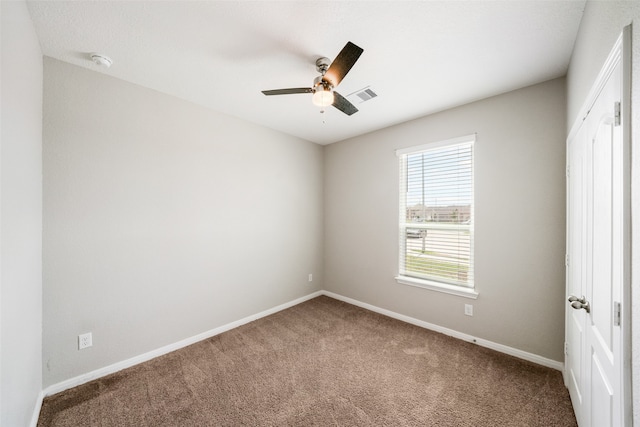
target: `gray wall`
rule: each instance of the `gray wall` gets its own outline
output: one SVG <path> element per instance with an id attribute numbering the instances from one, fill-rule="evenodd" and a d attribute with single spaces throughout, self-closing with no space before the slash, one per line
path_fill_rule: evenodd
<path id="1" fill-rule="evenodd" d="M 640 230 L 640 151 L 637 147 L 640 140 L 640 1 L 588 1 L 584 13 L 575 45 L 567 77 L 567 130 L 569 131 L 577 118 L 578 113 L 588 94 L 613 45 L 625 26 L 632 24 L 632 72 L 631 93 L 632 133 L 632 230 Z M 639 402 L 640 390 L 640 233 L 634 232 L 631 237 L 632 241 L 632 302 L 633 306 L 632 325 L 633 393 L 635 403 Z M 636 404 L 634 408 L 634 425 L 640 425 L 640 405 Z"/>
<path id="2" fill-rule="evenodd" d="M 551 81 L 480 101 L 328 146 L 325 151 L 325 288 L 333 292 L 428 322 L 558 361 L 563 361 L 565 201 L 565 80 L 557 79 Z M 466 135 L 477 132 L 475 151 L 476 230 L 475 253 L 476 288 L 480 295 L 474 300 L 399 284 L 393 279 L 398 270 L 398 162 L 393 150 L 400 148 Z M 474 304 L 474 317 L 464 316 L 464 303 Z"/>
<path id="3" fill-rule="evenodd" d="M 42 168 L 42 53 L 25 3 L 1 1 L 0 5 L 2 62 L 1 67 L 2 113 L 1 122 L 0 187 L 0 361 L 0 426 L 24 426 L 29 424 L 42 386 L 41 358 L 42 354 Z"/>
<path id="4" fill-rule="evenodd" d="M 45 57 L 44 102 L 44 207 L 43 286 L 44 316 L 43 365 L 45 386 L 136 356 L 301 297 L 322 288 L 322 147 L 226 116 L 164 94 Z M 77 334 L 93 332 L 93 348 L 77 350 Z M 315 275 L 312 285 L 308 281 L 308 273 Z"/>

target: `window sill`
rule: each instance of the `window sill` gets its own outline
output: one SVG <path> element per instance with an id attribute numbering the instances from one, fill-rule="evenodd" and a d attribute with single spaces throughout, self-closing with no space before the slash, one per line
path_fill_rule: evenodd
<path id="1" fill-rule="evenodd" d="M 451 285 L 420 279 L 404 276 L 395 276 L 397 283 L 412 286 L 418 287 L 430 290 L 454 295 L 472 299 L 477 299 L 479 294 L 473 289 Z"/>

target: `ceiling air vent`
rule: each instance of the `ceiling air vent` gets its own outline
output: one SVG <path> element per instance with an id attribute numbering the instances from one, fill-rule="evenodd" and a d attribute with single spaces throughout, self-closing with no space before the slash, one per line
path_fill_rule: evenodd
<path id="1" fill-rule="evenodd" d="M 378 96 L 369 86 L 364 88 L 353 93 L 348 96 L 352 101 L 353 103 L 357 103 L 359 104 L 370 100 Z"/>

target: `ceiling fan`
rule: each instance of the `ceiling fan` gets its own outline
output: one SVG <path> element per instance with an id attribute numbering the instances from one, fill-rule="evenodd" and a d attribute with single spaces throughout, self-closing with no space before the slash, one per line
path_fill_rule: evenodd
<path id="1" fill-rule="evenodd" d="M 266 96 L 306 93 L 313 93 L 312 101 L 316 105 L 323 107 L 331 105 L 349 116 L 359 111 L 354 105 L 333 89 L 344 79 L 364 50 L 351 42 L 348 42 L 332 62 L 327 57 L 321 57 L 316 60 L 316 70 L 322 74 L 314 79 L 313 87 L 293 88 L 261 91 Z"/>

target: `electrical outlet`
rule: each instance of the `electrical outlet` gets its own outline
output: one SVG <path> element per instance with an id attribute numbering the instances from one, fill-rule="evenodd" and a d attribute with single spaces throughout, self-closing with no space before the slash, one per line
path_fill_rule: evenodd
<path id="1" fill-rule="evenodd" d="M 313 276 L 314 275 L 310 274 L 308 276 L 308 281 L 311 282 L 313 281 Z"/>
<path id="2" fill-rule="evenodd" d="M 90 332 L 88 333 L 82 334 L 78 336 L 78 348 L 79 350 L 87 348 L 92 346 L 92 333 Z"/>
<path id="3" fill-rule="evenodd" d="M 468 316 L 473 316 L 473 305 L 469 304 L 465 304 L 464 310 L 464 314 Z"/>

